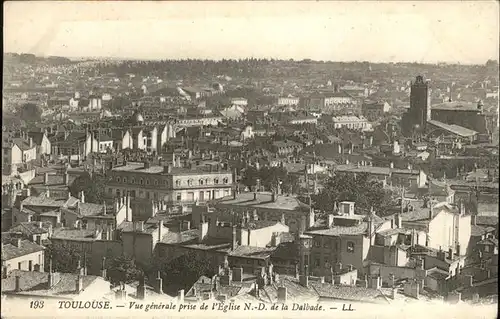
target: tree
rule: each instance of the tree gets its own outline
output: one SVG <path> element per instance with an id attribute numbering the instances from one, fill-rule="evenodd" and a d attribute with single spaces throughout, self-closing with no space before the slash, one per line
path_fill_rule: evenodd
<path id="1" fill-rule="evenodd" d="M 379 216 L 383 216 L 386 210 L 390 205 L 392 201 L 391 192 L 383 188 L 382 184 L 374 180 L 370 180 L 368 174 L 357 174 L 356 176 L 352 174 L 339 173 L 327 180 L 324 189 L 319 194 L 311 196 L 314 208 L 326 213 L 333 212 L 335 204 L 344 201 L 352 201 L 356 203 L 356 206 L 360 211 L 369 212 L 372 207 Z"/>
<path id="2" fill-rule="evenodd" d="M 104 199 L 105 192 L 105 188 L 106 180 L 104 176 L 99 174 L 92 174 L 92 175 L 85 173 L 76 178 L 69 188 L 72 195 L 77 198 L 81 191 L 85 192 L 84 193 L 86 202 L 93 203 L 101 204 Z"/>
<path id="3" fill-rule="evenodd" d="M 143 271 L 139 268 L 133 259 L 125 256 L 120 256 L 115 258 L 107 260 L 107 275 L 112 284 L 126 283 L 130 283 L 140 279 L 143 275 Z"/>
<path id="4" fill-rule="evenodd" d="M 160 275 L 163 280 L 164 286 L 169 285 L 174 285 L 188 290 L 202 275 L 210 277 L 214 275 L 215 273 L 214 269 L 208 261 L 199 259 L 195 253 L 189 253 L 167 262 L 161 260 L 157 260 L 151 271 L 160 271 Z"/>
<path id="5" fill-rule="evenodd" d="M 52 270 L 56 272 L 71 273 L 77 271 L 79 260 L 82 267 L 85 261 L 88 270 L 90 267 L 90 259 L 88 255 L 85 259 L 84 253 L 78 250 L 71 246 L 67 245 L 47 245 L 45 252 L 45 271 L 48 272 L 50 267 L 50 261 L 52 261 Z"/>
<path id="6" fill-rule="evenodd" d="M 26 103 L 21 107 L 20 112 L 20 118 L 26 122 L 28 123 L 35 122 L 40 122 L 41 120 L 42 111 L 38 105 L 31 103 Z"/>

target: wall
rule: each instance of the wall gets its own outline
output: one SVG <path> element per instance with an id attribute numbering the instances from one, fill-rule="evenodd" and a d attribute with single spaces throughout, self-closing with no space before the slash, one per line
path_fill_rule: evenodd
<path id="1" fill-rule="evenodd" d="M 383 284 L 384 283 L 391 284 L 391 274 L 395 275 L 394 276 L 395 280 L 402 279 L 425 278 L 426 274 L 425 270 L 407 267 L 401 267 L 371 264 L 368 268 L 368 275 L 380 275 Z"/>
<path id="2" fill-rule="evenodd" d="M 36 264 L 40 265 L 40 271 L 44 272 L 43 271 L 44 267 L 44 250 L 38 252 L 32 253 L 26 255 L 11 259 L 5 261 L 6 268 L 10 271 L 10 270 L 19 269 L 29 271 L 33 271 Z M 33 262 L 32 263 L 32 269 L 29 269 L 29 261 Z M 18 263 L 22 262 L 21 263 L 21 267 L 20 269 Z"/>
<path id="3" fill-rule="evenodd" d="M 339 261 L 343 264 L 350 264 L 352 265 L 362 273 L 364 268 L 363 261 L 368 257 L 369 247 L 369 239 L 364 237 L 363 235 L 356 235 L 354 236 L 342 236 L 340 243 L 340 259 Z M 351 253 L 347 251 L 348 242 L 354 242 L 354 252 Z"/>
<path id="4" fill-rule="evenodd" d="M 460 255 L 465 255 L 468 249 L 468 247 L 471 237 L 471 217 L 470 215 L 460 216 L 458 222 L 459 226 L 459 230 L 458 239 L 460 246 Z"/>
<path id="5" fill-rule="evenodd" d="M 436 249 L 440 249 L 447 250 L 449 246 L 454 248 L 453 236 L 454 232 L 454 214 L 450 213 L 443 210 L 429 223 L 429 247 Z"/>
<path id="6" fill-rule="evenodd" d="M 41 146 L 40 144 L 39 150 L 39 154 L 51 154 L 51 144 L 49 140 L 45 134 L 42 139 Z"/>
<path id="7" fill-rule="evenodd" d="M 103 257 L 110 259 L 118 257 L 123 254 L 123 247 L 121 241 L 101 240 L 96 240 L 92 246 L 92 255 L 89 257 L 91 258 L 90 267 L 88 271 L 89 274 L 100 275 L 101 262 Z"/>
<path id="8" fill-rule="evenodd" d="M 151 234 L 135 232 L 122 232 L 122 238 L 124 253 L 125 255 L 133 257 L 137 262 L 145 264 L 149 263 L 153 255 L 153 235 Z"/>
<path id="9" fill-rule="evenodd" d="M 277 224 L 272 226 L 258 229 L 251 230 L 249 246 L 258 247 L 265 247 L 271 244 L 272 234 L 276 232 L 280 233 L 289 231 L 289 227 L 281 224 Z"/>

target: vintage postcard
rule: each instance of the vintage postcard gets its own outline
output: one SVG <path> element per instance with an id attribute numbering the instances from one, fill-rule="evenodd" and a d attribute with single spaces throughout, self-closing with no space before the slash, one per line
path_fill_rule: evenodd
<path id="1" fill-rule="evenodd" d="M 385 318 L 497 318 L 498 299 L 499 175 L 499 4 L 495 1 L 163 1 L 8 1 L 4 3 L 3 99 L 2 103 L 1 318 Z"/>

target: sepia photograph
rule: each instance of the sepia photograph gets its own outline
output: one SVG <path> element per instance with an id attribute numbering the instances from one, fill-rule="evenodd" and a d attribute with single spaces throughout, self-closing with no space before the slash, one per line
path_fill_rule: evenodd
<path id="1" fill-rule="evenodd" d="M 489 1 L 7 1 L 3 3 L 1 266 L 1 318 L 349 318 L 497 318 L 498 296 L 499 178 L 499 2 Z"/>

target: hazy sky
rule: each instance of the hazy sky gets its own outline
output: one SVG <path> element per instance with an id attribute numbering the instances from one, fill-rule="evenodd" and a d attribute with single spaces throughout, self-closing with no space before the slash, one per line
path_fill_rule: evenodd
<path id="1" fill-rule="evenodd" d="M 28 2 L 4 2 L 4 51 L 9 52 L 28 53 L 74 57 L 92 56 L 154 59 L 177 58 L 219 58 L 263 57 L 347 61 L 361 60 L 372 61 L 394 61 L 485 63 L 487 59 L 497 59 L 499 54 L 499 7 L 497 1 L 433 2 L 412 2 L 402 1 L 380 2 L 373 1 L 352 3 L 343 1 L 313 2 L 187 2 Z"/>

